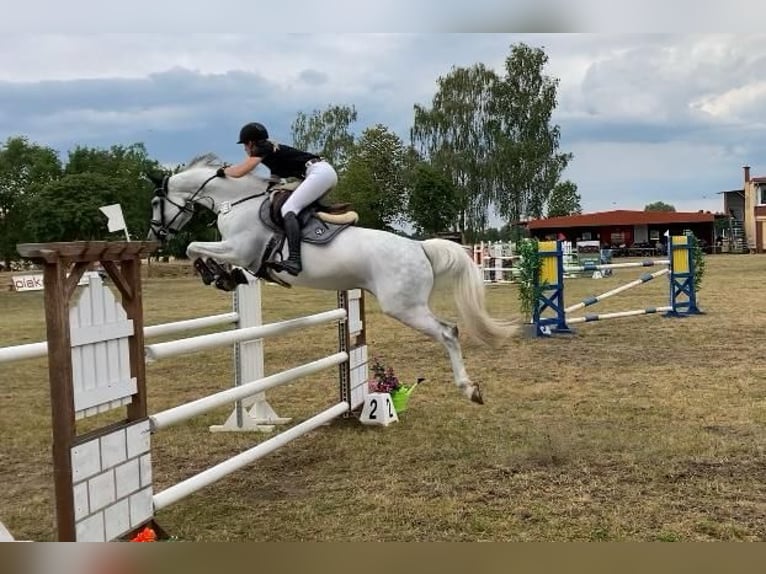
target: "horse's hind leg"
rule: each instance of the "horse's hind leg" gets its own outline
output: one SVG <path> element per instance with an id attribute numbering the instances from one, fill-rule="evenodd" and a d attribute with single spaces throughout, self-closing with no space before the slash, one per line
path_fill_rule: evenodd
<path id="1" fill-rule="evenodd" d="M 460 391 L 474 402 L 484 404 L 479 386 L 471 382 L 465 367 L 458 338 L 458 330 L 456 326 L 443 321 L 437 318 L 426 305 L 422 305 L 405 309 L 388 309 L 381 303 L 384 312 L 416 330 L 443 344 L 449 355 L 455 383 Z"/>

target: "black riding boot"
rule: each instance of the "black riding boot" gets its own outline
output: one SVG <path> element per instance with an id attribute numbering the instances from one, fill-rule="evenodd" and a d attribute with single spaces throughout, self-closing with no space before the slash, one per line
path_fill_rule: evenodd
<path id="1" fill-rule="evenodd" d="M 282 262 L 280 271 L 285 271 L 294 276 L 298 275 L 302 271 L 301 252 L 301 231 L 299 222 L 295 213 L 289 211 L 284 217 L 284 227 L 288 244 L 289 255 L 288 259 Z"/>

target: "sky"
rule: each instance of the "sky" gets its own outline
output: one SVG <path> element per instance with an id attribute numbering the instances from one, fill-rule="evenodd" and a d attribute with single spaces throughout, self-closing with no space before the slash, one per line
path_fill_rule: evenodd
<path id="1" fill-rule="evenodd" d="M 196 155 L 210 150 L 230 162 L 240 161 L 244 153 L 236 143 L 239 127 L 250 120 L 265 123 L 274 139 L 290 143 L 290 125 L 299 111 L 309 113 L 332 104 L 353 105 L 358 111 L 355 133 L 381 122 L 408 143 L 414 104 L 430 106 L 440 76 L 448 74 L 453 66 L 469 66 L 481 62 L 501 73 L 512 44 L 520 42 L 544 48 L 549 60 L 545 73 L 558 80 L 558 104 L 553 120 L 561 129 L 561 150 L 574 156 L 563 177 L 577 183 L 584 211 L 643 208 L 647 203 L 663 200 L 681 211 L 722 210 L 722 198 L 716 192 L 742 187 L 742 165 L 751 164 L 753 175 L 766 175 L 766 140 L 761 136 L 766 122 L 766 34 L 692 32 L 665 30 L 661 33 L 624 30 L 615 25 L 605 31 L 568 33 L 489 33 L 496 21 L 482 12 L 483 0 L 477 0 L 473 20 L 463 19 L 450 28 L 446 19 L 439 31 L 419 29 L 376 32 L 375 22 L 388 22 L 389 13 L 365 11 L 367 25 L 333 28 L 332 12 L 314 16 L 310 3 L 291 3 L 304 6 L 302 25 L 279 27 L 279 19 L 264 18 L 245 25 L 222 6 L 183 30 L 184 12 L 176 12 L 172 22 L 137 11 L 105 17 L 93 3 L 94 12 L 85 12 L 87 2 L 74 2 L 77 9 L 45 12 L 45 17 L 35 20 L 34 2 L 14 7 L 17 25 L 0 33 L 0 139 L 18 135 L 59 150 L 63 161 L 75 145 L 102 146 L 143 142 L 152 157 L 172 166 Z M 553 28 L 564 29 L 575 20 L 547 19 Z M 235 22 L 226 32 L 220 18 Z"/>

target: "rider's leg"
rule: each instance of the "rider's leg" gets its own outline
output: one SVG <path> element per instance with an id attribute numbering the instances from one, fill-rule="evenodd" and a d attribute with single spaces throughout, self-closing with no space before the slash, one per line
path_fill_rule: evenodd
<path id="1" fill-rule="evenodd" d="M 281 208 L 288 245 L 289 253 L 288 259 L 282 263 L 280 270 L 286 271 L 292 275 L 297 275 L 302 270 L 300 238 L 300 227 L 297 217 L 301 210 L 320 198 L 336 185 L 338 180 L 336 170 L 328 163 L 324 161 L 308 165 L 305 179 L 293 192 Z"/>

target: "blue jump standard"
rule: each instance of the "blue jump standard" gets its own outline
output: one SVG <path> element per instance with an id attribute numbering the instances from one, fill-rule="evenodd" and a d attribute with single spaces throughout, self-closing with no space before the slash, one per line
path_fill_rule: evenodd
<path id="1" fill-rule="evenodd" d="M 691 252 L 696 240 L 692 235 L 683 243 L 676 243 L 673 237 L 668 238 L 669 251 L 667 261 L 655 261 L 649 260 L 619 267 L 650 267 L 660 264 L 669 265 L 669 306 L 661 307 L 648 307 L 642 310 L 632 310 L 625 313 L 642 314 L 655 314 L 664 311 L 664 317 L 677 318 L 692 315 L 705 314 L 698 308 L 696 298 L 694 261 Z M 536 336 L 550 337 L 554 334 L 573 334 L 574 330 L 567 324 L 564 296 L 564 270 L 562 242 L 556 240 L 554 249 L 539 250 L 542 261 L 556 257 L 556 278 L 540 286 L 538 277 L 535 286 L 539 291 L 533 314 Z M 597 321 L 606 318 L 612 318 L 609 313 L 590 313 L 585 316 L 571 319 L 572 322 L 580 323 Z M 590 296 L 578 304 L 585 308 L 595 304 L 607 297 L 603 294 L 599 296 Z M 675 256 L 679 250 L 684 251 L 686 256 L 684 263 L 678 266 L 686 272 L 680 272 L 675 269 Z M 657 274 L 646 273 L 632 282 L 637 286 L 656 278 Z M 605 265 L 596 263 L 589 263 L 578 267 L 586 271 L 598 270 Z M 550 309 L 555 316 L 541 317 L 542 313 Z M 550 268 L 545 272 L 550 274 Z"/>

